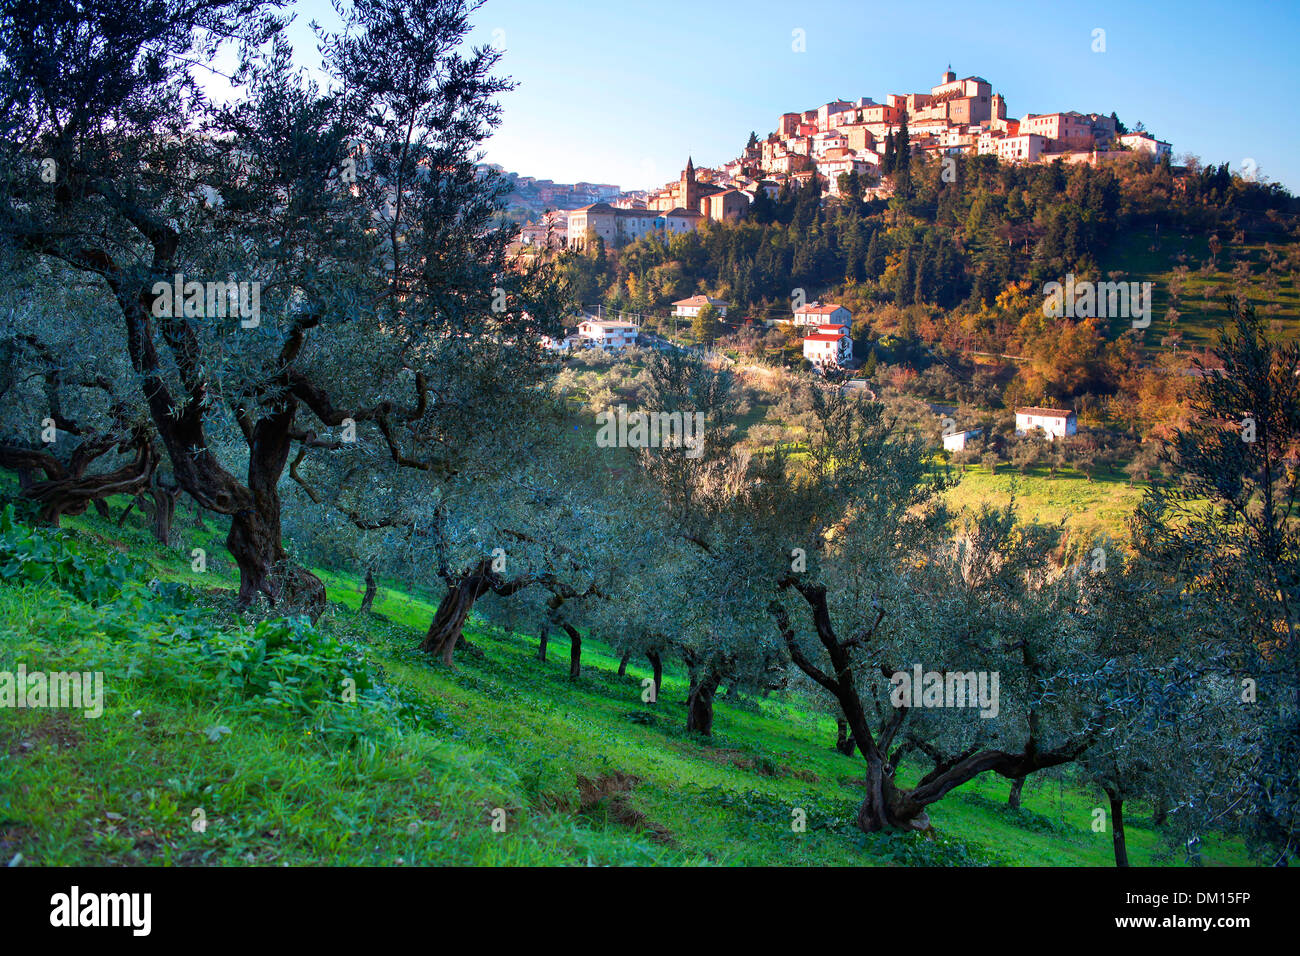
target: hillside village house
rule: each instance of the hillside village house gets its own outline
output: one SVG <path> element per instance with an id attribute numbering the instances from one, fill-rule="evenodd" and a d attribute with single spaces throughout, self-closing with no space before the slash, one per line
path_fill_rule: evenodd
<path id="1" fill-rule="evenodd" d="M 578 337 L 584 345 L 610 351 L 616 351 L 636 344 L 639 331 L 639 326 L 629 322 L 592 319 L 586 319 L 578 326 Z"/>
<path id="2" fill-rule="evenodd" d="M 1033 163 L 1039 161 L 1050 142 L 1047 137 L 1033 133 L 1021 133 L 1000 137 L 989 135 L 987 138 L 982 134 L 977 147 L 979 154 L 995 154 L 1001 161 L 1011 163 Z"/>
<path id="3" fill-rule="evenodd" d="M 541 341 L 542 346 L 555 352 L 567 353 L 583 346 L 585 340 L 576 332 L 571 332 L 558 339 L 550 336 L 542 336 Z"/>
<path id="4" fill-rule="evenodd" d="M 851 329 L 852 315 L 848 309 L 838 304 L 823 304 L 815 302 L 803 305 L 794 311 L 793 324 L 797 326 L 815 326 L 832 325 L 841 327 L 846 335 Z"/>
<path id="5" fill-rule="evenodd" d="M 1072 410 L 1034 407 L 1016 408 L 1016 435 L 1023 435 L 1034 429 L 1041 429 L 1049 440 L 1076 434 L 1077 430 L 1076 414 Z"/>
<path id="6" fill-rule="evenodd" d="M 1157 140 L 1147 132 L 1126 134 L 1118 137 L 1120 143 L 1132 150 L 1148 152 L 1157 158 L 1171 154 L 1171 147 L 1169 143 Z"/>
<path id="7" fill-rule="evenodd" d="M 702 216 L 717 222 L 735 222 L 742 218 L 748 211 L 750 204 L 750 196 L 739 189 L 728 189 L 715 193 L 700 199 L 699 208 Z"/>
<path id="8" fill-rule="evenodd" d="M 1030 113 L 1020 122 L 1019 130 L 1021 134 L 1036 134 L 1059 142 L 1064 146 L 1075 148 L 1091 147 L 1096 140 L 1093 129 L 1093 123 L 1087 116 L 1074 112 L 1035 115 Z"/>
<path id="9" fill-rule="evenodd" d="M 570 248 L 584 248 L 589 237 L 600 237 L 608 246 L 619 246 L 651 233 L 664 236 L 688 232 L 696 228 L 703 217 L 699 212 L 681 208 L 676 208 L 666 211 L 620 208 L 601 202 L 569 212 L 566 232 Z"/>
<path id="10" fill-rule="evenodd" d="M 842 367 L 852 360 L 852 341 L 840 325 L 824 325 L 803 338 L 803 355 L 815 367 L 823 369 Z"/>
<path id="11" fill-rule="evenodd" d="M 675 317 L 692 319 L 699 315 L 702 308 L 707 305 L 713 305 L 720 317 L 725 317 L 730 304 L 723 300 L 703 295 L 695 295 L 673 303 L 675 309 L 674 313 Z"/>
<path id="12" fill-rule="evenodd" d="M 688 157 L 688 162 L 678 181 L 669 183 L 662 189 L 651 194 L 647 202 L 649 208 L 659 210 L 669 210 L 677 208 L 700 211 L 701 200 L 718 193 L 725 191 L 726 187 L 700 180 L 694 167 L 692 158 Z"/>

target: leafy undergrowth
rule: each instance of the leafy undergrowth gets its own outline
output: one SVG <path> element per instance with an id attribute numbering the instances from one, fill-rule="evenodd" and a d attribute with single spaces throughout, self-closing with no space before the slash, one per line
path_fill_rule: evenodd
<path id="1" fill-rule="evenodd" d="M 60 534 L 0 524 L 0 670 L 103 672 L 103 713 L 97 719 L 69 709 L 0 709 L 0 861 L 26 865 L 101 864 L 477 864 L 1110 865 L 1110 835 L 1090 830 L 1095 797 L 1060 780 L 1026 787 L 1023 810 L 1006 809 L 1006 781 L 977 779 L 932 809 L 930 834 L 863 835 L 852 825 L 861 781 L 861 762 L 833 750 L 834 722 L 797 698 L 719 698 L 712 740 L 685 733 L 685 675 L 669 671 L 658 704 L 641 701 L 646 669 L 633 662 L 623 678 L 605 644 L 587 640 L 580 679 L 569 681 L 563 641 L 541 663 L 533 638 L 478 627 L 467 634 L 484 656 L 461 653 L 455 670 L 432 664 L 414 649 L 433 609 L 426 599 L 383 587 L 372 614 L 358 615 L 359 583 L 324 572 L 332 606 L 317 624 L 236 615 L 213 532 L 185 528 L 182 548 L 162 548 L 141 529 L 89 517 Z M 1127 843 L 1136 864 L 1168 862 L 1153 831 L 1130 827 Z M 1246 863 L 1236 841 L 1206 842 L 1207 863 Z M 201 575 L 190 567 L 191 547 L 207 547 L 214 558 Z"/>

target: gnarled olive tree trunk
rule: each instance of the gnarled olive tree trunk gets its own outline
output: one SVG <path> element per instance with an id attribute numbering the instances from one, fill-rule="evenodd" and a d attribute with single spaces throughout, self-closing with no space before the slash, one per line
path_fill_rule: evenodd
<path id="1" fill-rule="evenodd" d="M 153 507 L 151 519 L 151 529 L 156 541 L 164 545 L 171 544 L 173 539 L 172 531 L 175 515 L 177 501 L 181 490 L 179 486 L 165 484 L 161 482 L 153 482 L 150 487 L 149 492 Z"/>
<path id="2" fill-rule="evenodd" d="M 710 669 L 706 673 L 691 677 L 688 693 L 687 706 L 687 730 L 697 732 L 707 736 L 711 736 L 714 717 L 714 700 L 721 677 L 714 671 Z"/>
<path id="3" fill-rule="evenodd" d="M 848 729 L 846 721 L 841 717 L 836 719 L 837 729 L 837 738 L 835 749 L 840 753 L 847 756 L 851 756 L 855 748 L 855 744 L 852 736 L 848 734 Z"/>
<path id="4" fill-rule="evenodd" d="M 41 520 L 55 527 L 59 526 L 64 515 L 80 515 L 90 506 L 107 508 L 102 499 L 118 494 L 135 495 L 147 485 L 158 463 L 158 454 L 144 426 L 135 426 L 125 438 L 109 435 L 83 441 L 63 463 L 49 451 L 0 445 L 0 467 L 19 472 L 21 494 L 38 505 Z M 114 450 L 123 453 L 134 451 L 133 460 L 110 472 L 88 473 L 93 463 Z M 32 473 L 40 471 L 46 476 L 42 479 L 31 480 Z M 23 474 L 29 479 L 25 487 L 21 483 Z"/>
<path id="5" fill-rule="evenodd" d="M 577 629 L 565 621 L 561 626 L 570 639 L 570 653 L 569 678 L 574 681 L 581 675 L 582 639 Z"/>
<path id="6" fill-rule="evenodd" d="M 797 641 L 786 608 L 776 599 L 769 606 L 793 663 L 809 677 L 832 694 L 866 764 L 863 800 L 857 815 L 857 824 L 864 832 L 929 828 L 928 807 L 962 784 L 988 771 L 1012 779 L 1021 778 L 1032 772 L 1073 761 L 1090 746 L 1095 736 L 1086 733 L 1051 750 L 1042 750 L 1031 734 L 1021 753 L 988 749 L 935 760 L 934 768 L 909 790 L 895 785 L 895 768 L 901 752 L 891 748 L 909 709 L 900 705 L 883 722 L 878 737 L 870 725 L 857 688 L 851 648 L 868 645 L 885 614 L 882 609 L 874 625 L 853 642 L 841 641 L 833 630 L 825 586 L 789 579 L 781 584 L 796 589 L 811 608 L 814 627 L 831 665 L 828 673 L 806 656 Z M 882 673 L 893 673 L 882 665 Z"/>
<path id="7" fill-rule="evenodd" d="M 365 589 L 362 601 L 359 608 L 359 613 L 364 614 L 371 611 L 377 592 L 377 584 L 372 569 L 367 569 L 364 581 L 365 585 Z"/>
<path id="8" fill-rule="evenodd" d="M 452 665 L 454 650 L 461 638 L 462 631 L 476 601 L 491 589 L 491 566 L 489 560 L 483 560 L 472 570 L 449 582 L 446 590 L 436 610 L 420 649 L 425 652 L 440 657 L 445 664 Z"/>
<path id="9" fill-rule="evenodd" d="M 1106 792 L 1109 802 L 1114 856 L 1117 867 L 1129 867 L 1129 862 L 1127 853 L 1125 828 L 1123 816 L 1123 796 L 1115 788 L 1107 787 Z"/>
<path id="10" fill-rule="evenodd" d="M 653 683 L 655 699 L 657 702 L 662 684 L 663 668 L 661 654 L 657 651 L 647 651 L 646 656 L 652 666 Z"/>
<path id="11" fill-rule="evenodd" d="M 447 580 L 447 587 L 420 647 L 422 651 L 440 657 L 445 664 L 451 665 L 457 644 L 468 645 L 462 639 L 463 628 L 477 600 L 490 591 L 502 596 L 509 596 L 533 583 L 533 579 L 527 576 L 511 580 L 504 580 L 492 570 L 492 558 L 484 558 L 470 570 Z"/>

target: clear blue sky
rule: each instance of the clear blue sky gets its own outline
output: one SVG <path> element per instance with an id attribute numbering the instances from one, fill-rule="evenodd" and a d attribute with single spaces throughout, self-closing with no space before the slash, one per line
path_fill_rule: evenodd
<path id="1" fill-rule="evenodd" d="M 604 0 L 488 0 L 475 15 L 472 41 L 505 48 L 501 69 L 520 85 L 502 99 L 504 123 L 488 145 L 487 159 L 515 172 L 563 182 L 593 181 L 640 189 L 677 177 L 689 153 L 702 166 L 734 158 L 751 130 L 768 134 L 782 112 L 809 109 L 832 99 L 924 91 L 937 84 L 950 61 L 957 76 L 982 75 L 1007 99 L 1009 117 L 1062 110 L 1115 113 L 1130 127 L 1141 120 L 1154 135 L 1172 143 L 1175 157 L 1188 153 L 1238 169 L 1251 159 L 1263 176 L 1300 193 L 1300 120 L 1290 99 L 1299 92 L 1300 2 L 1238 2 L 1073 0 L 867 3 L 844 0 L 805 0 L 796 4 L 758 0 Z M 326 0 L 298 0 L 299 20 L 333 21 Z M 302 62 L 316 65 L 314 45 L 303 32 Z M 1105 29 L 1105 52 L 1093 52 L 1095 28 Z M 806 52 L 793 51 L 794 30 L 804 30 Z"/>

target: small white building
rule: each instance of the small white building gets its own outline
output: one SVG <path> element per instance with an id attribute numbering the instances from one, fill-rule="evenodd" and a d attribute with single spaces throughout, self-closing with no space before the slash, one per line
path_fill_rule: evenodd
<path id="1" fill-rule="evenodd" d="M 1016 409 L 1016 435 L 1023 435 L 1035 429 L 1041 429 L 1049 440 L 1076 434 L 1077 430 L 1076 414 L 1072 410 L 1034 407 L 1022 407 Z"/>
<path id="2" fill-rule="evenodd" d="M 673 303 L 675 308 L 674 316 L 684 318 L 695 318 L 706 305 L 713 305 L 720 317 L 725 317 L 730 304 L 723 300 L 710 297 L 706 295 L 696 295 Z"/>
<path id="3" fill-rule="evenodd" d="M 633 323 L 618 321 L 587 319 L 580 323 L 578 329 L 578 337 L 585 345 L 609 351 L 616 351 L 636 344 L 639 331 L 639 327 Z"/>
<path id="4" fill-rule="evenodd" d="M 948 451 L 964 451 L 969 442 L 981 434 L 982 430 L 978 428 L 952 434 L 944 435 L 942 440 L 944 449 Z"/>
<path id="5" fill-rule="evenodd" d="M 1118 137 L 1119 142 L 1130 149 L 1136 151 L 1148 152 L 1158 159 L 1162 156 L 1171 155 L 1171 144 L 1156 139 L 1147 132 L 1125 134 Z"/>
<path id="6" fill-rule="evenodd" d="M 852 359 L 852 342 L 849 336 L 840 331 L 819 331 L 806 335 L 803 341 L 803 354 L 814 366 L 823 368 L 834 367 L 841 367 Z"/>

